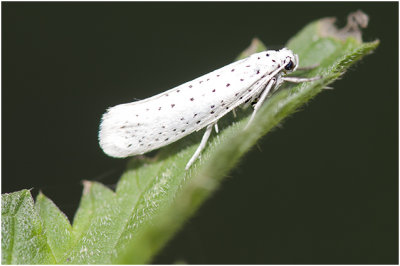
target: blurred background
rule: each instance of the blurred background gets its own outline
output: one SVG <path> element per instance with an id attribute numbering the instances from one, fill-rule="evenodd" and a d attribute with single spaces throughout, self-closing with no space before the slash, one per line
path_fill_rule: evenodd
<path id="1" fill-rule="evenodd" d="M 380 39 L 381 43 L 375 53 L 365 58 L 331 86 L 335 89 L 324 91 L 275 130 L 263 138 L 230 174 L 221 187 L 157 256 L 153 263 L 230 264 L 359 263 L 398 264 L 398 2 L 277 3 L 260 2 L 246 3 L 139 3 L 131 2 L 109 3 L 46 3 L 2 2 L 2 194 L 32 187 L 33 196 L 40 190 L 54 201 L 71 221 L 78 206 L 84 179 L 98 181 L 113 188 L 128 161 L 106 157 L 98 146 L 97 135 L 100 118 L 107 107 L 149 97 L 228 64 L 257 36 L 269 47 L 276 49 L 283 47 L 286 41 L 311 21 L 328 16 L 338 17 L 338 26 L 345 26 L 348 13 L 361 9 L 370 16 L 370 25 L 364 32 L 364 42 Z"/>

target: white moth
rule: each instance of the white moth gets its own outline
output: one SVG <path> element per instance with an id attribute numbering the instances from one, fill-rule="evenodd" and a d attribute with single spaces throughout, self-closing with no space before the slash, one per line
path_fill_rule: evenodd
<path id="1" fill-rule="evenodd" d="M 187 164 L 185 169 L 188 169 L 200 154 L 206 143 L 214 125 L 217 132 L 217 123 L 219 119 L 235 108 L 244 104 L 248 105 L 255 102 L 252 115 L 247 125 L 251 123 L 257 111 L 269 95 L 278 89 L 279 85 L 285 81 L 300 83 L 315 80 L 319 78 L 308 78 L 285 77 L 287 73 L 295 71 L 298 65 L 298 56 L 288 49 L 284 48 L 278 51 L 270 50 L 254 54 L 246 58 L 228 65 L 162 93 L 146 99 L 130 103 L 122 104 L 109 108 L 102 118 L 99 134 L 100 146 L 108 156 L 121 158 L 145 153 L 169 144 L 206 127 L 205 133 L 198 148 Z"/>

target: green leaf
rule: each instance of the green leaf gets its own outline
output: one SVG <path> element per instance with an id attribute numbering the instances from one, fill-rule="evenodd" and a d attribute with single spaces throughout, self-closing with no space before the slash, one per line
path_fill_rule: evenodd
<path id="1" fill-rule="evenodd" d="M 72 229 L 70 223 L 68 219 L 56 206 L 53 202 L 41 193 L 40 192 L 36 199 L 35 207 L 45 229 L 45 234 L 47 238 L 47 243 L 54 257 L 56 263 L 63 263 L 66 259 L 64 253 L 71 247 L 72 243 Z"/>
<path id="2" fill-rule="evenodd" d="M 228 115 L 219 121 L 220 133 L 212 135 L 201 157 L 187 172 L 183 169 L 199 144 L 203 131 L 196 133 L 160 150 L 154 158 L 138 157 L 131 159 L 126 170 L 118 184 L 115 192 L 98 183 L 85 181 L 83 194 L 80 205 L 71 228 L 66 218 L 49 199 L 42 194 L 38 196 L 35 209 L 28 190 L 2 195 L 2 262 L 32 264 L 39 263 L 84 264 L 131 263 L 142 264 L 149 263 L 154 256 L 196 211 L 203 202 L 217 189 L 226 175 L 238 162 L 241 157 L 253 147 L 256 142 L 276 125 L 322 91 L 329 84 L 342 75 L 350 66 L 375 49 L 379 42 L 362 43 L 357 31 L 351 33 L 333 28 L 331 20 L 321 19 L 308 25 L 288 42 L 287 46 L 299 55 L 301 67 L 319 63 L 318 67 L 306 72 L 302 76 L 322 76 L 320 80 L 297 85 L 287 84 L 265 102 L 251 125 L 244 131 L 251 110 L 239 110 L 236 118 Z M 239 56 L 243 57 L 266 48 L 259 40 L 254 40 L 251 46 Z"/>
<path id="3" fill-rule="evenodd" d="M 2 254 L 2 264 L 54 264 L 56 261 L 50 247 L 47 242 L 46 232 L 39 216 L 34 207 L 34 203 L 30 193 L 28 190 L 22 190 L 18 192 L 2 195 Z"/>

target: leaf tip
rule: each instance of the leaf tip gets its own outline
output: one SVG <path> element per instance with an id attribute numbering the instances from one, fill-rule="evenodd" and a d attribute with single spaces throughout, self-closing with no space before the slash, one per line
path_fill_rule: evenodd
<path id="1" fill-rule="evenodd" d="M 83 186 L 83 195 L 85 195 L 89 194 L 91 188 L 93 184 L 93 182 L 87 180 L 83 180 L 82 182 Z"/>
<path id="2" fill-rule="evenodd" d="M 368 26 L 369 19 L 368 15 L 361 11 L 361 9 L 349 14 L 347 18 L 347 24 L 341 29 L 339 29 L 333 24 L 337 21 L 335 17 L 330 17 L 319 20 L 319 35 L 322 37 L 332 37 L 338 39 L 342 41 L 346 41 L 350 37 L 354 38 L 358 43 L 362 43 L 362 29 Z"/>

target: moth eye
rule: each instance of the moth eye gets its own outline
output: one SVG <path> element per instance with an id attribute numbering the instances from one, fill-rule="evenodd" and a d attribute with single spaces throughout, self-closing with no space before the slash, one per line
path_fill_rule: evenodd
<path id="1" fill-rule="evenodd" d="M 285 70 L 288 70 L 289 71 L 293 69 L 294 68 L 294 64 L 290 59 L 290 62 L 285 66 Z"/>

